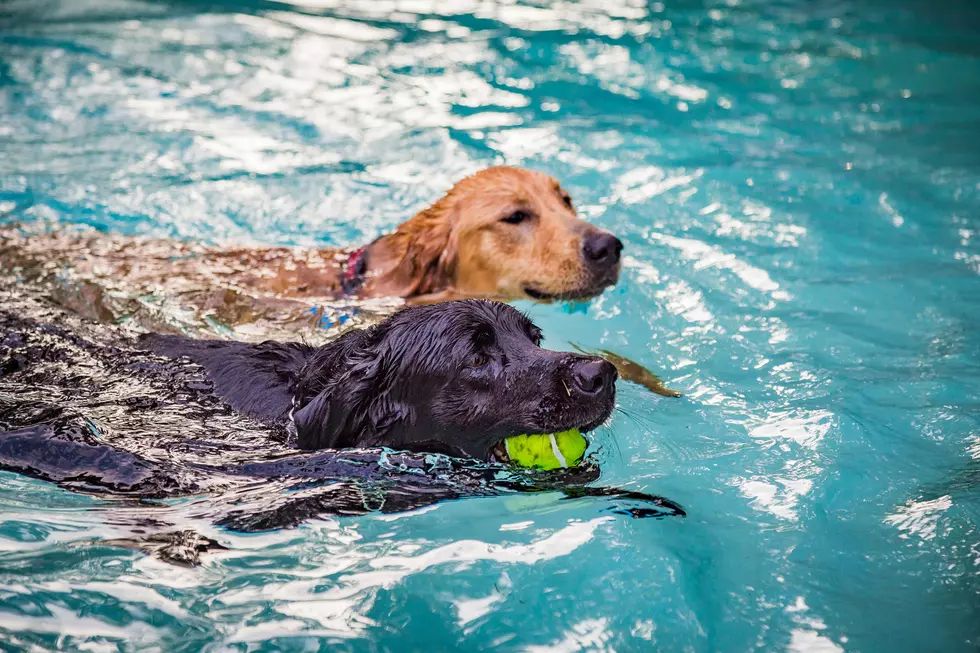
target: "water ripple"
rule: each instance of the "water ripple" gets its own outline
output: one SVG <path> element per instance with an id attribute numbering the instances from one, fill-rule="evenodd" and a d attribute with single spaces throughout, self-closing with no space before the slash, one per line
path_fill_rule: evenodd
<path id="1" fill-rule="evenodd" d="M 200 500 L 150 508 L 71 494 L 6 473 L 0 477 L 0 633 L 16 648 L 313 649 L 496 648 L 542 650 L 975 650 L 979 644 L 980 548 L 980 382 L 980 283 L 978 101 L 980 14 L 972 3 L 723 0 L 706 2 L 335 0 L 152 3 L 139 0 L 13 0 L 0 18 L 0 219 L 217 242 L 347 246 L 374 238 L 434 200 L 462 175 L 499 162 L 545 169 L 562 180 L 583 216 L 617 233 L 626 244 L 622 283 L 589 305 L 525 305 L 553 346 L 607 348 L 648 366 L 685 397 L 666 400 L 621 383 L 616 417 L 597 443 L 604 483 L 656 490 L 684 503 L 689 517 L 678 523 L 611 521 L 594 506 L 533 496 L 445 504 L 392 519 L 369 517 L 317 521 L 297 530 L 245 537 L 211 527 Z M 348 306 L 317 306 L 302 324 L 265 316 L 232 332 L 175 298 L 130 294 L 117 287 L 97 301 L 80 292 L 73 306 L 198 333 L 229 333 L 249 339 L 296 334 L 314 341 L 333 335 Z M 154 516 L 228 545 L 198 568 L 182 569 L 117 545 L 139 521 Z"/>

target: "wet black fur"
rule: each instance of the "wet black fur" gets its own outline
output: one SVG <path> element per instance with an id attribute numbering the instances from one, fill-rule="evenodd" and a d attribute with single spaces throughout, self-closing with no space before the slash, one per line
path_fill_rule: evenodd
<path id="1" fill-rule="evenodd" d="M 267 342 L 256 345 L 233 342 L 202 341 L 176 336 L 151 335 L 141 339 L 142 346 L 170 357 L 185 356 L 205 367 L 216 393 L 235 410 L 265 422 L 284 421 L 293 409 L 298 446 L 303 449 L 378 447 L 441 453 L 487 460 L 493 445 L 512 435 L 558 431 L 574 427 L 592 429 L 608 417 L 613 407 L 615 367 L 599 358 L 542 349 L 538 346 L 539 331 L 523 314 L 504 304 L 475 299 L 410 308 L 369 329 L 349 332 L 334 342 L 317 349 L 303 344 Z M 602 392 L 590 396 L 577 390 L 573 376 L 578 365 L 590 362 L 599 367 L 606 380 Z"/>

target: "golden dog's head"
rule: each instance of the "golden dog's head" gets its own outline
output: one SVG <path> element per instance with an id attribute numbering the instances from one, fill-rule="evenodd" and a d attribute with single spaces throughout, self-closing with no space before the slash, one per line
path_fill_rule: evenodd
<path id="1" fill-rule="evenodd" d="M 613 235 L 578 218 L 569 194 L 550 175 L 519 168 L 502 166 L 485 169 L 458 182 L 445 196 L 401 226 L 391 237 L 387 279 L 374 292 L 413 296 L 445 292 L 463 295 L 513 299 L 530 297 L 536 299 L 583 298 L 595 296 L 618 281 L 622 243 Z"/>

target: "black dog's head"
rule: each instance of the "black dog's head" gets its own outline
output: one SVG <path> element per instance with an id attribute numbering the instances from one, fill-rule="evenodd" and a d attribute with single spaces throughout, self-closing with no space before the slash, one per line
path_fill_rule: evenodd
<path id="1" fill-rule="evenodd" d="M 297 378 L 294 417 L 300 447 L 307 449 L 381 446 L 491 460 L 494 447 L 507 437 L 525 433 L 549 433 L 577 427 L 584 432 L 593 429 L 608 418 L 614 406 L 616 371 L 613 365 L 599 358 L 541 349 L 539 330 L 522 314 L 506 304 L 481 300 L 468 300 L 410 308 L 369 329 L 351 332 L 313 354 Z"/>

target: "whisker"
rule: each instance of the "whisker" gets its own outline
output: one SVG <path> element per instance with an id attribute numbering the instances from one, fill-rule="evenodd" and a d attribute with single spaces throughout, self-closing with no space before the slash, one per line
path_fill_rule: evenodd
<path id="1" fill-rule="evenodd" d="M 650 426 L 641 422 L 635 415 L 618 406 L 613 410 L 615 410 L 621 413 L 637 427 L 644 431 L 650 430 Z M 625 462 L 626 458 L 623 454 L 623 449 L 616 438 L 612 438 L 613 445 L 616 449 L 616 452 L 619 456 L 619 462 Z"/>
<path id="2" fill-rule="evenodd" d="M 622 408 L 617 406 L 615 409 L 631 420 L 637 425 L 643 428 L 651 430 L 657 430 L 659 425 L 657 423 L 650 419 L 631 412 L 629 412 Z"/>

